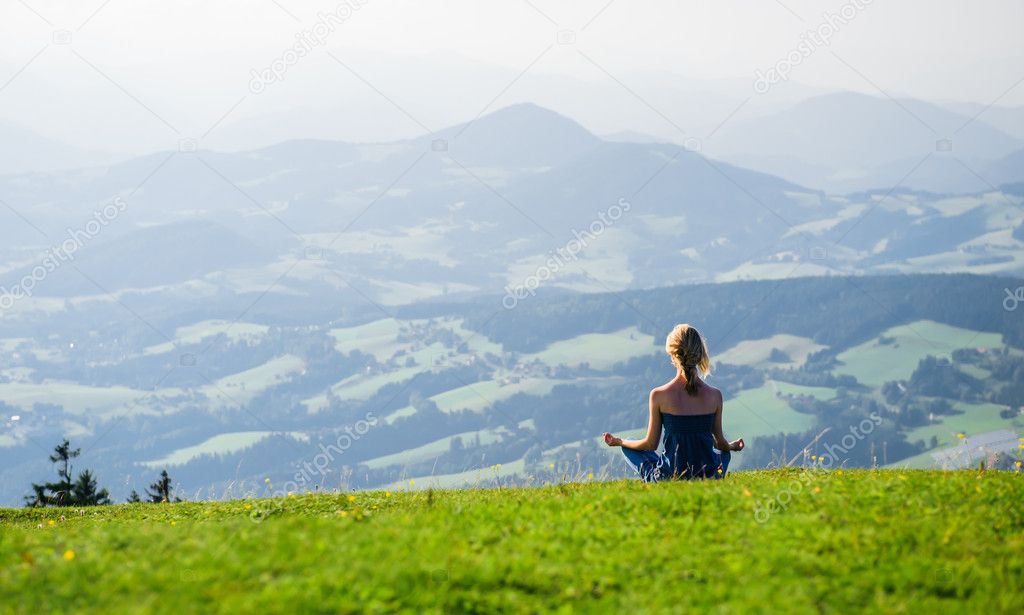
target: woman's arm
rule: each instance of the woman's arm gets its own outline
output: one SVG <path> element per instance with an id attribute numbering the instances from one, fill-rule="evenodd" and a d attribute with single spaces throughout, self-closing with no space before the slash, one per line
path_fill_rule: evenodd
<path id="1" fill-rule="evenodd" d="M 626 448 L 637 450 L 657 450 L 661 434 L 662 424 L 660 410 L 655 398 L 655 393 L 652 391 L 649 398 L 649 420 L 646 437 L 642 439 L 630 439 L 624 440 L 607 433 L 603 434 L 605 442 L 610 446 L 620 446 Z"/>
<path id="2" fill-rule="evenodd" d="M 715 447 L 720 451 L 741 451 L 746 446 L 742 438 L 730 443 L 724 435 L 723 431 L 722 422 L 723 402 L 720 392 L 714 421 L 713 436 L 715 443 Z"/>

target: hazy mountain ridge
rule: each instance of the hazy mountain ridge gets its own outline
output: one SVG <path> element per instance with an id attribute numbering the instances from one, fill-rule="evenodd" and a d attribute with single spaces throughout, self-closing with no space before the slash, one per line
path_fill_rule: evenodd
<path id="1" fill-rule="evenodd" d="M 273 253 L 237 235 L 219 224 L 197 220 L 178 222 L 140 229 L 135 232 L 84 246 L 74 253 L 72 263 L 83 275 L 71 270 L 72 266 L 63 267 L 50 274 L 38 290 L 40 296 L 69 297 L 181 283 L 201 278 L 208 274 L 238 268 L 266 265 L 276 258 Z M 32 274 L 32 266 L 0 275 L 0 286 L 10 288 Z"/>
<path id="2" fill-rule="evenodd" d="M 0 174 L 18 174 L 34 172 L 51 172 L 62 169 L 93 166 L 109 163 L 115 156 L 102 152 L 75 147 L 44 136 L 24 128 L 0 121 Z"/>
<path id="3" fill-rule="evenodd" d="M 972 192 L 988 189 L 984 180 L 974 174 L 986 175 L 992 162 L 1020 148 L 1023 141 L 986 123 L 986 114 L 963 114 L 923 101 L 911 99 L 892 100 L 848 92 L 813 97 L 771 115 L 731 122 L 705 144 L 705 150 L 712 155 L 783 176 L 799 183 L 838 192 L 885 188 L 904 180 L 905 187 L 942 192 Z M 967 167 L 952 159 L 953 155 L 967 163 Z M 939 142 L 949 140 L 948 150 Z M 1020 179 L 1024 170 L 1019 170 L 1016 179 Z M 921 162 L 930 151 L 933 155 Z"/>
<path id="4" fill-rule="evenodd" d="M 189 221 L 214 223 L 277 256 L 209 263 L 202 269 L 175 277 L 175 284 L 243 265 L 256 285 L 270 286 L 277 276 L 259 263 L 298 264 L 274 292 L 308 292 L 342 286 L 339 275 L 378 302 L 396 304 L 454 294 L 493 293 L 519 285 L 545 267 L 546 260 L 593 226 L 600 229 L 547 285 L 582 290 L 655 286 L 683 282 L 779 277 L 799 266 L 799 274 L 932 271 L 1021 272 L 1018 240 L 991 235 L 1020 223 L 1019 194 L 982 194 L 955 196 L 883 189 L 840 196 L 804 188 L 781 178 L 721 162 L 670 144 L 603 142 L 570 119 L 535 105 L 516 105 L 415 140 L 374 144 L 351 144 L 329 141 L 292 141 L 249 152 L 221 153 L 204 151 L 156 154 L 99 169 L 0 178 L 0 188 L 16 209 L 55 242 L 90 219 L 93 212 L 120 196 L 128 205 L 96 242 L 150 232 L 150 227 Z M 20 273 L 47 241 L 34 229 L 14 218 L 0 228 L 8 264 Z M 124 240 L 110 262 L 143 262 L 144 239 Z M 624 201 L 630 210 L 612 224 L 600 222 L 599 214 Z M 165 285 L 167 276 L 146 278 L 142 269 L 132 282 L 139 289 Z M 925 238 L 915 250 L 888 251 L 906 243 L 904 236 Z M 61 295 L 59 285 L 40 284 L 40 295 Z"/>

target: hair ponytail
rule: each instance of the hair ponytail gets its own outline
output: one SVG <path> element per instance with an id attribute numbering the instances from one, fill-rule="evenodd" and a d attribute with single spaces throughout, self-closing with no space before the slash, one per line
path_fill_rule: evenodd
<path id="1" fill-rule="evenodd" d="M 685 387 L 688 394 L 692 396 L 696 395 L 699 387 L 700 381 L 697 377 L 695 366 L 690 365 L 688 366 L 684 366 L 683 374 L 686 379 L 686 383 Z"/>
<path id="2" fill-rule="evenodd" d="M 666 351 L 670 356 L 672 361 L 683 375 L 686 381 L 686 390 L 689 395 L 693 396 L 697 394 L 700 384 L 698 374 L 706 376 L 710 371 L 710 362 L 707 347 L 700 333 L 694 328 L 687 324 L 680 324 L 673 328 L 666 340 Z"/>

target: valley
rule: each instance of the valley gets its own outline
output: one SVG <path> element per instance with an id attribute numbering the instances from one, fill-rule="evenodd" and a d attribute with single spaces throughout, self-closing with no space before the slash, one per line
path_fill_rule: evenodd
<path id="1" fill-rule="evenodd" d="M 0 390 L 6 420 L 0 455 L 6 469 L 2 497 L 13 505 L 22 494 L 18 487 L 40 471 L 46 457 L 32 454 L 39 444 L 67 432 L 85 445 L 102 479 L 113 475 L 124 490 L 156 469 L 168 468 L 191 498 L 220 497 L 228 488 L 266 492 L 265 478 L 278 490 L 481 485 L 582 473 L 608 477 L 625 475 L 618 451 L 598 443 L 603 429 L 638 436 L 646 422 L 646 390 L 672 376 L 660 339 L 677 319 L 701 323 L 714 358 L 711 382 L 726 394 L 726 433 L 746 438 L 751 449 L 736 457 L 737 469 L 785 463 L 804 446 L 808 455 L 821 453 L 833 436 L 876 412 L 882 418 L 875 434 L 841 463 L 857 466 L 959 467 L 964 461 L 943 453 L 964 445 L 963 440 L 997 432 L 1024 437 L 1024 398 L 1014 371 L 1024 368 L 1024 324 L 1001 305 L 1001 293 L 1013 280 L 961 275 L 809 278 L 680 286 L 624 293 L 540 295 L 509 311 L 495 298 L 408 305 L 390 314 L 297 324 L 246 322 L 232 323 L 213 311 L 177 328 L 168 348 L 132 326 L 118 333 L 135 346 L 94 333 L 72 344 L 53 338 L 38 348 L 25 339 L 11 339 Z M 960 389 L 940 390 L 930 380 L 935 369 L 953 370 L 968 383 Z M 111 343 L 120 346 L 122 362 L 95 359 Z M 300 470 L 327 449 L 330 461 L 312 474 Z M 157 387 L 142 385 L 155 375 L 163 377 Z M 368 425 L 363 434 L 351 431 L 359 422 Z M 1012 459 L 1019 450 L 1003 446 Z"/>

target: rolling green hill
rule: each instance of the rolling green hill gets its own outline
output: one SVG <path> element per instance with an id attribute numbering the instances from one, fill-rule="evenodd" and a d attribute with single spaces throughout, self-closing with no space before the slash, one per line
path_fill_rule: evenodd
<path id="1" fill-rule="evenodd" d="M 766 612 L 1015 612 L 1024 600 L 1024 484 L 1018 472 L 833 471 L 793 469 L 734 473 L 724 481 L 646 485 L 634 481 L 484 490 L 303 495 L 294 497 L 206 503 L 120 505 L 86 510 L 0 510 L 0 613 L 77 612 L 447 612 Z"/>

